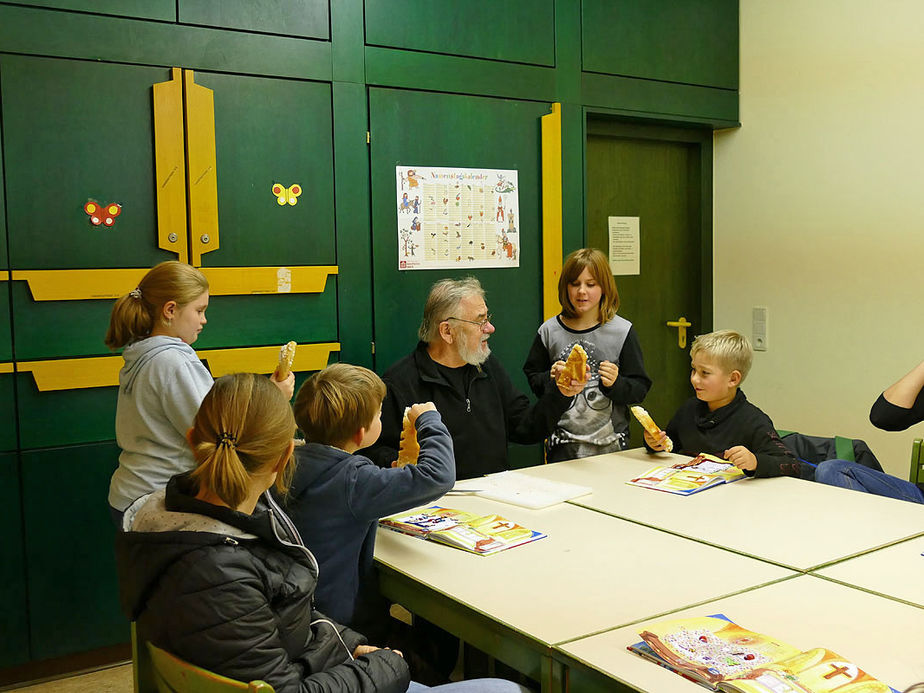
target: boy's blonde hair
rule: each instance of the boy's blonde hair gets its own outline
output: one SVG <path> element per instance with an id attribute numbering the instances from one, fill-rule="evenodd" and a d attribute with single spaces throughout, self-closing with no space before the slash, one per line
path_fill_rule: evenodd
<path id="1" fill-rule="evenodd" d="M 710 357 L 728 374 L 737 369 L 741 375 L 741 383 L 745 379 L 751 367 L 753 358 L 753 350 L 750 342 L 746 336 L 732 330 L 720 330 L 696 337 L 691 347 L 691 359 L 701 352 Z"/>
<path id="2" fill-rule="evenodd" d="M 295 420 L 309 442 L 338 446 L 348 441 L 362 428 L 368 429 L 379 411 L 386 393 L 386 386 L 376 373 L 364 367 L 342 363 L 336 363 L 314 374 L 306 380 L 297 393 L 294 404 Z"/>
<path id="3" fill-rule="evenodd" d="M 584 269 L 588 269 L 591 275 L 601 288 L 601 297 L 599 305 L 599 319 L 602 324 L 609 321 L 616 315 L 620 302 L 618 291 L 606 256 L 600 250 L 593 248 L 584 248 L 575 251 L 568 255 L 563 265 L 558 287 L 560 304 L 562 308 L 562 315 L 568 318 L 577 318 L 577 313 L 571 302 L 568 292 L 568 286 L 580 276 Z"/>
<path id="4" fill-rule="evenodd" d="M 187 264 L 174 261 L 166 261 L 150 269 L 141 280 L 137 287 L 117 300 L 112 309 L 109 326 L 104 342 L 112 350 L 116 350 L 130 343 L 149 336 L 160 316 L 163 306 L 170 301 L 175 301 L 179 309 L 192 302 L 209 289 L 208 281 L 201 271 Z"/>
<path id="5" fill-rule="evenodd" d="M 470 296 L 477 296 L 484 299 L 485 293 L 478 279 L 473 276 L 460 279 L 453 279 L 449 278 L 438 281 L 432 286 L 425 305 L 422 321 L 418 331 L 418 336 L 421 341 L 431 343 L 435 341 L 439 334 L 439 327 L 440 323 L 457 313 L 461 301 Z"/>
<path id="6" fill-rule="evenodd" d="M 250 476 L 267 470 L 268 466 L 277 462 L 294 436 L 296 428 L 294 418 L 284 395 L 268 378 L 250 373 L 239 373 L 219 377 L 204 398 L 196 415 L 189 436 L 197 466 L 190 476 L 198 485 L 211 490 L 233 509 L 248 496 Z M 283 495 L 287 492 L 294 469 L 290 457 L 276 478 L 275 486 Z"/>

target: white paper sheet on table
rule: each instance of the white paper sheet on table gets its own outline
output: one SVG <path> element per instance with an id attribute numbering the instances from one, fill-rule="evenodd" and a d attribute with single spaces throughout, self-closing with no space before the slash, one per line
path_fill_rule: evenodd
<path id="1" fill-rule="evenodd" d="M 477 490 L 475 495 L 533 509 L 540 509 L 578 497 L 592 493 L 592 488 L 568 483 L 549 480 L 514 471 L 506 471 L 467 481 L 455 489 L 462 491 L 467 487 Z"/>

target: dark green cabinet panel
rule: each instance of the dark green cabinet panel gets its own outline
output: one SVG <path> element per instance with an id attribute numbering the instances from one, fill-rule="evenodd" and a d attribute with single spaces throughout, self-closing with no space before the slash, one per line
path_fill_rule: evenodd
<path id="1" fill-rule="evenodd" d="M 82 11 L 119 16 L 174 21 L 176 17 L 175 0 L 111 0 L 19 0 L 20 4 L 49 8 Z"/>
<path id="2" fill-rule="evenodd" d="M 0 282 L 0 362 L 8 362 L 12 360 L 12 339 L 10 329 L 10 304 L 9 297 L 11 286 L 8 282 Z M 0 269 L 0 272 L 5 271 L 5 269 Z"/>
<path id="3" fill-rule="evenodd" d="M 585 71 L 656 80 L 708 86 L 736 90 L 738 86 L 738 0 L 673 0 L 667 3 L 660 0 L 582 0 L 583 67 Z"/>
<path id="4" fill-rule="evenodd" d="M 113 546 L 115 529 L 110 519 L 107 500 L 109 480 L 117 465 L 118 449 L 113 443 L 22 452 L 22 493 L 32 658 L 42 659 L 80 652 L 129 641 L 128 623 L 119 610 L 117 598 L 118 593 Z"/>
<path id="5" fill-rule="evenodd" d="M 2 415 L 0 419 L 0 451 L 17 450 L 16 419 L 14 413 L 16 409 L 15 388 L 14 390 L 15 373 L 0 373 L 0 411 Z"/>
<path id="6" fill-rule="evenodd" d="M 372 45 L 549 66 L 555 65 L 554 0 L 508 0 L 502 3 L 490 0 L 379 0 L 365 0 L 365 22 L 366 44 Z"/>
<path id="7" fill-rule="evenodd" d="M 548 112 L 548 104 L 542 103 L 382 89 L 371 89 L 370 94 L 370 120 L 372 127 L 372 193 L 376 366 L 379 373 L 413 350 L 425 299 L 433 282 L 444 277 L 477 276 L 486 290 L 486 301 L 495 318 L 496 333 L 490 338 L 491 347 L 521 391 L 529 392 L 521 368 L 542 318 L 540 298 L 541 284 L 540 175 L 540 117 Z M 510 169 L 518 170 L 521 239 L 520 267 L 501 269 L 399 271 L 395 195 L 395 165 L 407 165 Z"/>
<path id="8" fill-rule="evenodd" d="M 336 277 L 330 277 L 322 294 L 215 296 L 211 298 L 207 314 L 208 323 L 195 344 L 196 349 L 237 347 L 282 343 L 291 340 L 302 342 L 337 341 L 336 312 Z M 33 302 L 25 282 L 12 282 L 16 349 L 18 360 L 110 355 L 103 343 L 113 302 L 104 300 Z"/>
<path id="9" fill-rule="evenodd" d="M 179 22 L 185 23 L 311 38 L 328 39 L 330 35 L 328 0 L 179 0 Z"/>
<path id="10" fill-rule="evenodd" d="M 166 69 L 2 55 L 1 66 L 7 216 L 11 266 L 16 269 L 144 267 L 175 256 L 156 248 L 153 147 L 152 84 L 171 77 Z M 88 199 L 122 205 L 122 211 L 111 227 L 93 226 L 83 208 Z"/>
<path id="11" fill-rule="evenodd" d="M 110 440 L 115 438 L 115 416 L 117 397 L 117 387 L 107 387 L 39 392 L 31 373 L 19 373 L 17 377 L 17 402 L 20 432 L 20 445 L 23 450 L 43 447 Z"/>
<path id="12" fill-rule="evenodd" d="M 0 528 L 0 583 L 3 587 L 0 591 L 0 634 L 0 668 L 21 664 L 29 659 L 28 621 L 26 600 L 25 563 L 23 545 L 18 455 L 14 454 L 0 454 L 0 505 L 3 509 L 3 522 Z"/>
<path id="13" fill-rule="evenodd" d="M 293 265 L 336 264 L 334 224 L 334 188 L 331 89 L 329 84 L 197 72 L 196 83 L 214 90 L 214 96 L 220 239 L 220 249 L 202 256 L 204 266 Z M 303 189 L 295 205 L 279 205 L 271 188 L 277 182 L 287 187 L 297 183 Z"/>

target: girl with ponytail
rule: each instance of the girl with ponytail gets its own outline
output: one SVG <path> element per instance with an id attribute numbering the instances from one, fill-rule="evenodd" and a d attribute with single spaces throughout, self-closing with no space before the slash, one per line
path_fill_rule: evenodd
<path id="1" fill-rule="evenodd" d="M 121 451 L 119 465 L 110 482 L 109 503 L 114 522 L 119 526 L 124 509 L 135 499 L 165 485 L 171 477 L 196 466 L 184 436 L 203 398 L 212 386 L 213 379 L 191 346 L 207 322 L 205 314 L 209 302 L 208 281 L 199 270 L 187 264 L 169 260 L 148 271 L 136 288 L 117 300 L 113 307 L 105 342 L 111 350 L 121 349 L 125 363 L 119 374 L 119 390 L 116 417 L 116 438 Z M 294 376 L 277 384 L 290 398 L 294 387 Z"/>

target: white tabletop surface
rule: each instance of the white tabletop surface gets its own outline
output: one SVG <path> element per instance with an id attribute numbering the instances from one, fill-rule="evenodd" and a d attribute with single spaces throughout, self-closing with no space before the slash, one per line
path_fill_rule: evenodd
<path id="1" fill-rule="evenodd" d="M 905 601 L 924 608 L 924 537 L 919 537 L 821 569 L 817 574 L 884 595 Z M 924 660 L 924 642 L 920 648 Z"/>
<path id="2" fill-rule="evenodd" d="M 924 678 L 924 610 L 816 577 L 804 575 L 672 614 L 667 619 L 720 613 L 747 629 L 773 636 L 802 649 L 825 647 L 836 652 L 883 682 L 900 691 Z M 563 652 L 639 690 L 660 693 L 694 693 L 704 688 L 627 651 L 626 647 L 640 640 L 638 634 L 647 623 L 663 619 L 653 618 L 641 623 L 578 640 L 558 647 Z"/>
<path id="3" fill-rule="evenodd" d="M 791 576 L 792 571 L 569 504 L 561 504 L 540 510 L 531 510 L 471 496 L 447 496 L 435 504 L 483 514 L 499 514 L 526 527 L 546 532 L 549 537 L 490 556 L 479 556 L 461 550 L 379 528 L 375 554 L 378 561 L 428 585 L 456 601 L 542 643 L 553 644 Z"/>
<path id="4" fill-rule="evenodd" d="M 743 480 L 705 490 L 690 496 L 682 496 L 629 485 L 624 482 L 640 475 L 652 466 L 669 464 L 681 457 L 665 453 L 650 455 L 641 448 L 617 453 L 528 468 L 518 471 L 551 479 L 592 487 L 594 493 L 569 501 L 581 506 L 644 524 L 799 570 L 806 571 L 908 538 L 924 534 L 924 505 L 895 500 L 788 477 Z M 477 478 L 457 485 L 477 486 Z"/>

